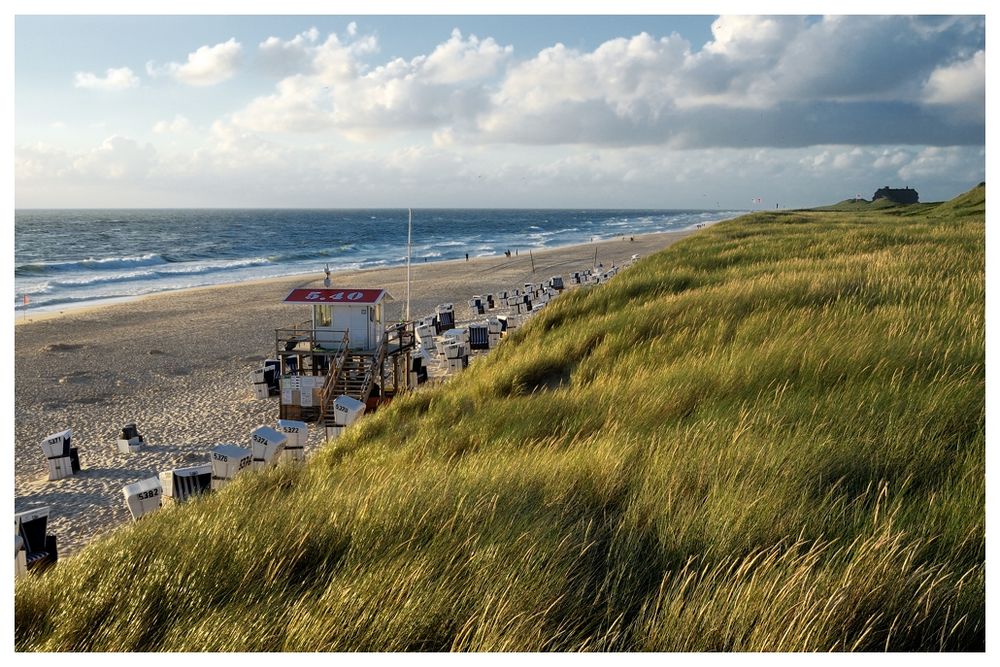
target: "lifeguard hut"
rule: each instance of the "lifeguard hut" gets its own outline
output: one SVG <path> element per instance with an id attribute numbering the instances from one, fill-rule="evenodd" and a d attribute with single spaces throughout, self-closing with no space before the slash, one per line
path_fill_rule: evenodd
<path id="1" fill-rule="evenodd" d="M 414 346 L 413 323 L 388 324 L 385 303 L 393 298 L 383 289 L 296 288 L 282 302 L 310 306 L 311 318 L 287 328 L 276 330 L 275 356 L 281 361 L 281 389 L 280 418 L 325 422 L 333 420 L 333 401 L 344 394 L 365 403 L 371 408 L 407 388 L 409 355 Z"/>

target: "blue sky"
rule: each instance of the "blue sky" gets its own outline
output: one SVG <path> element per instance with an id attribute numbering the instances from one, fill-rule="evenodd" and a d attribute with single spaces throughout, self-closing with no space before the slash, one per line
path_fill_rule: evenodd
<path id="1" fill-rule="evenodd" d="M 19 207 L 360 206 L 747 207 L 752 197 L 783 206 L 814 205 L 871 193 L 882 185 L 911 185 L 928 201 L 952 196 L 985 178 L 985 20 L 981 17 L 826 16 L 293 16 L 18 16 L 15 21 L 15 205 Z"/>

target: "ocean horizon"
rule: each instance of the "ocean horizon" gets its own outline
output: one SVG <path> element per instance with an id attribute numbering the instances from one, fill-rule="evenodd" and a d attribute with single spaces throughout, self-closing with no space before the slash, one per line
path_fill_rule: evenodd
<path id="1" fill-rule="evenodd" d="M 332 273 L 405 264 L 407 251 L 407 209 L 220 208 L 118 209 L 21 209 L 15 209 L 15 311 L 43 312 L 58 307 L 74 307 L 180 289 L 322 272 L 328 264 Z M 413 210 L 412 263 L 422 263 L 524 252 L 657 232 L 682 231 L 737 216 L 745 211 L 696 209 L 500 209 L 437 208 Z"/>

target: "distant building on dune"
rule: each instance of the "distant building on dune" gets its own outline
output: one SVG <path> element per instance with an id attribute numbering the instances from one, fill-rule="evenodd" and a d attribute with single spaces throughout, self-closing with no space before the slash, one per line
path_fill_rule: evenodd
<path id="1" fill-rule="evenodd" d="M 885 186 L 876 191 L 873 196 L 872 201 L 883 199 L 887 199 L 890 201 L 901 204 L 914 204 L 919 202 L 919 197 L 917 191 L 908 187 L 902 189 Z"/>

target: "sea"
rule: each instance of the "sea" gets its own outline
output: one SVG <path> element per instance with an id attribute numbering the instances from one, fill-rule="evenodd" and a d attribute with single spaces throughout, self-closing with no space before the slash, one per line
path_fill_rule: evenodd
<path id="1" fill-rule="evenodd" d="M 88 305 L 172 290 L 284 276 L 321 273 L 327 265 L 334 272 L 405 264 L 407 253 L 407 209 L 107 209 L 23 209 L 15 211 L 15 310 L 42 311 Z M 414 209 L 413 213 L 411 262 L 418 263 L 487 256 L 549 248 L 653 232 L 685 230 L 737 216 L 743 211 L 695 210 L 455 209 Z"/>

